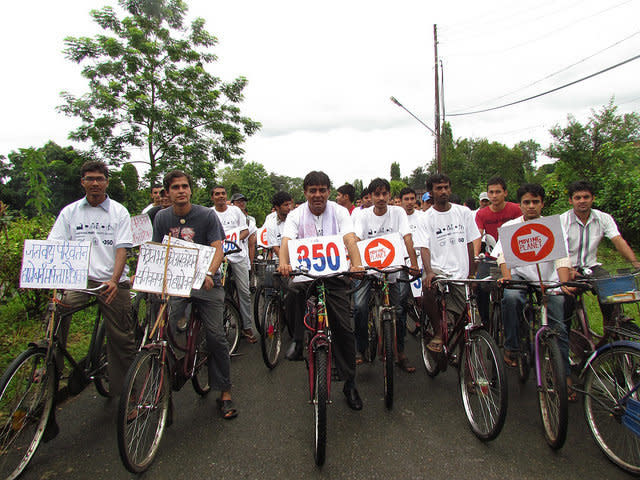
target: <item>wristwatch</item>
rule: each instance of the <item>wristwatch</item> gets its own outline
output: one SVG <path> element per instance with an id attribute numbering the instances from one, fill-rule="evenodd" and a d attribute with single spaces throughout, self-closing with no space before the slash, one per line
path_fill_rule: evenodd
<path id="1" fill-rule="evenodd" d="M 214 276 L 214 273 L 210 271 L 209 270 L 206 274 L 206 276 L 210 277 L 211 278 L 215 277 Z"/>

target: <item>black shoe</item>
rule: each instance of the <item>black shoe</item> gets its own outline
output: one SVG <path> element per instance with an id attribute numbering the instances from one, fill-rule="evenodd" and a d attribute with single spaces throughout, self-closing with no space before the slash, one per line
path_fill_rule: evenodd
<path id="1" fill-rule="evenodd" d="M 285 356 L 288 360 L 293 361 L 303 361 L 303 347 L 302 342 L 295 342 L 295 341 L 291 343 Z"/>
<path id="2" fill-rule="evenodd" d="M 353 410 L 360 411 L 363 407 L 363 403 L 356 388 L 355 387 L 349 388 L 344 387 L 343 391 L 347 401 L 348 406 Z"/>

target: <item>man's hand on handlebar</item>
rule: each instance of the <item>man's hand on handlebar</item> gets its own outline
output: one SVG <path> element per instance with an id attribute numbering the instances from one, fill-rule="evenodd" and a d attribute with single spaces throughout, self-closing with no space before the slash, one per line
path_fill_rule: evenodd
<path id="1" fill-rule="evenodd" d="M 292 272 L 292 268 L 290 264 L 280 264 L 278 267 L 278 272 L 284 277 L 289 277 L 291 272 Z"/>

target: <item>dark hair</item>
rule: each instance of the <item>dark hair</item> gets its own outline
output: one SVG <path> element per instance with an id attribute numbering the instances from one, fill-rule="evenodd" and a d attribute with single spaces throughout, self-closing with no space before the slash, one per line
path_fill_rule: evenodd
<path id="1" fill-rule="evenodd" d="M 462 204 L 462 199 L 458 194 L 452 193 L 449 197 L 449 202 L 452 203 L 460 205 Z M 443 182 L 435 182 L 438 183 L 445 183 Z"/>
<path id="2" fill-rule="evenodd" d="M 469 209 L 474 210 L 476 209 L 476 205 L 475 200 L 474 198 L 469 198 L 465 200 L 465 204 Z"/>
<path id="3" fill-rule="evenodd" d="M 226 193 L 226 189 L 223 185 L 219 184 L 217 184 L 212 187 L 211 192 L 213 195 L 213 191 L 216 189 L 223 189 Z"/>
<path id="4" fill-rule="evenodd" d="M 374 178 L 370 183 L 368 187 L 368 191 L 372 193 L 381 188 L 389 192 L 390 192 L 390 186 L 389 182 L 385 179 L 379 178 Z"/>
<path id="5" fill-rule="evenodd" d="M 329 177 L 324 172 L 320 171 L 310 171 L 305 177 L 303 181 L 303 189 L 306 190 L 309 186 L 313 185 L 320 186 L 326 186 L 327 188 L 331 188 L 331 183 Z"/>
<path id="6" fill-rule="evenodd" d="M 416 201 L 415 199 L 416 205 L 417 207 L 421 207 L 422 203 L 420 199 L 416 196 Z"/>
<path id="7" fill-rule="evenodd" d="M 496 176 L 491 178 L 487 181 L 487 190 L 490 185 L 501 185 L 501 186 L 506 192 L 507 188 L 506 183 L 504 179 L 502 177 Z"/>
<path id="8" fill-rule="evenodd" d="M 279 207 L 284 203 L 288 201 L 292 201 L 293 200 L 292 196 L 288 193 L 283 191 L 279 191 L 273 195 L 271 202 L 273 206 L 275 206 Z"/>
<path id="9" fill-rule="evenodd" d="M 427 191 L 432 192 L 434 184 L 439 184 L 448 183 L 450 187 L 452 186 L 451 179 L 445 174 L 437 173 L 432 175 L 428 178 L 426 183 Z"/>
<path id="10" fill-rule="evenodd" d="M 109 176 L 108 166 L 102 161 L 95 160 L 91 160 L 84 163 L 81 168 L 80 173 L 81 178 L 83 178 L 87 172 L 97 172 L 102 173 L 108 180 Z"/>
<path id="11" fill-rule="evenodd" d="M 362 191 L 360 197 L 360 199 L 363 199 L 365 196 L 370 194 L 370 192 L 368 188 L 366 186 Z"/>
<path id="12" fill-rule="evenodd" d="M 158 188 L 163 188 L 162 185 L 161 185 L 157 183 L 153 183 L 150 188 L 152 190 Z"/>
<path id="13" fill-rule="evenodd" d="M 530 183 L 526 183 L 521 186 L 517 191 L 518 202 L 520 202 L 523 195 L 528 193 L 541 198 L 542 201 L 544 201 L 545 195 L 545 191 L 543 187 L 539 184 Z"/>
<path id="14" fill-rule="evenodd" d="M 402 199 L 405 195 L 412 194 L 417 197 L 415 190 L 409 187 L 404 187 L 399 193 L 399 197 Z"/>
<path id="15" fill-rule="evenodd" d="M 569 198 L 571 198 L 575 192 L 582 191 L 588 191 L 593 197 L 594 191 L 593 185 L 589 181 L 585 180 L 578 180 L 580 181 L 575 181 L 568 185 L 568 190 Z"/>
<path id="16" fill-rule="evenodd" d="M 192 177 L 188 174 L 180 170 L 173 170 L 166 174 L 163 179 L 163 184 L 166 191 L 169 191 L 171 183 L 173 183 L 174 179 L 183 177 L 187 178 L 188 183 L 190 188 L 192 188 L 193 180 L 192 182 Z"/>
<path id="17" fill-rule="evenodd" d="M 350 202 L 354 203 L 353 202 L 355 199 L 355 188 L 351 185 L 347 183 L 341 186 L 336 190 L 343 195 L 349 196 L 348 197 Z"/>

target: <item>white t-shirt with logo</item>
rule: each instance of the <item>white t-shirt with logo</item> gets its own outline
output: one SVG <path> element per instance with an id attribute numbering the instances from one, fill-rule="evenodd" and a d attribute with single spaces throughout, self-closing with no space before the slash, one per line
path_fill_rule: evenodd
<path id="1" fill-rule="evenodd" d="M 388 206 L 385 214 L 379 216 L 374 213 L 374 206 L 362 210 L 354 219 L 354 228 L 356 236 L 361 240 L 378 237 L 386 234 L 399 232 L 403 237 L 411 232 L 408 222 L 406 213 L 402 207 L 396 206 Z"/>
<path id="2" fill-rule="evenodd" d="M 237 207 L 232 205 L 228 205 L 224 212 L 216 211 L 215 207 L 211 207 L 218 216 L 226 235 L 230 231 L 238 227 L 242 230 L 248 229 L 247 220 L 243 212 Z M 242 244 L 242 242 L 238 242 L 238 246 L 242 249 L 241 251 L 227 256 L 227 260 L 231 263 L 247 262 L 248 256 L 247 249 Z"/>
<path id="3" fill-rule="evenodd" d="M 445 212 L 439 212 L 433 207 L 423 213 L 419 220 L 417 234 L 414 239 L 415 247 L 428 248 L 430 252 L 431 267 L 455 279 L 467 278 L 469 274 L 469 258 L 467 244 L 481 237 L 472 213 L 468 208 L 455 204 L 450 204 L 451 208 Z"/>

